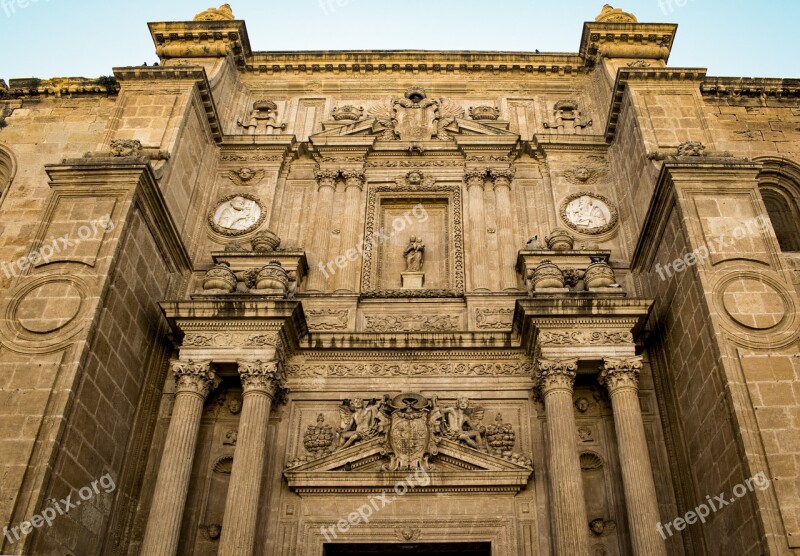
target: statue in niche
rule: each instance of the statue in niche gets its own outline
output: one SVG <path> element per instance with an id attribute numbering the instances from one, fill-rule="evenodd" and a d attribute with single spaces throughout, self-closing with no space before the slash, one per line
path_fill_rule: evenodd
<path id="1" fill-rule="evenodd" d="M 421 272 L 424 264 L 424 252 L 425 246 L 421 239 L 421 238 L 415 236 L 410 238 L 409 243 L 404 252 L 404 256 L 406 260 L 406 272 Z"/>
<path id="2" fill-rule="evenodd" d="M 286 123 L 278 124 L 277 119 L 277 106 L 274 101 L 266 100 L 254 102 L 252 110 L 246 124 L 241 119 L 237 120 L 237 125 L 243 128 L 245 135 L 269 134 L 273 134 L 276 129 L 282 130 L 286 128 Z"/>
<path id="3" fill-rule="evenodd" d="M 545 129 L 555 129 L 559 131 L 577 133 L 587 127 L 592 126 L 593 122 L 591 119 L 585 120 L 581 118 L 581 113 L 578 109 L 578 103 L 574 100 L 569 99 L 557 102 L 554 107 L 555 123 L 544 122 Z"/>
<path id="4" fill-rule="evenodd" d="M 454 407 L 445 408 L 441 413 L 442 417 L 442 431 L 444 435 L 457 441 L 461 441 L 473 448 L 480 449 L 484 444 L 483 433 L 485 429 L 481 423 L 484 413 L 484 409 L 479 407 L 471 408 L 469 399 L 465 397 L 459 397 Z"/>
<path id="5" fill-rule="evenodd" d="M 389 419 L 382 410 L 384 402 L 365 401 L 359 397 L 349 401 L 345 401 L 339 409 L 341 419 L 339 430 L 339 449 L 345 449 L 357 442 L 371 438 L 384 433 Z"/>

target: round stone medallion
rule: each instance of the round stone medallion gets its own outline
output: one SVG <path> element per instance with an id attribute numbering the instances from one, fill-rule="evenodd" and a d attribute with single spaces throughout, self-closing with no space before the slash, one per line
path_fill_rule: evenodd
<path id="1" fill-rule="evenodd" d="M 618 215 L 616 209 L 609 199 L 599 194 L 583 191 L 571 195 L 564 199 L 561 205 L 561 217 L 564 223 L 573 230 L 584 234 L 595 235 L 603 234 L 613 229 L 617 225 Z"/>
<path id="2" fill-rule="evenodd" d="M 246 234 L 258 228 L 265 219 L 266 212 L 258 199 L 250 194 L 234 194 L 221 199 L 209 215 L 209 225 L 218 233 L 228 236 L 237 236 Z"/>
<path id="3" fill-rule="evenodd" d="M 83 298 L 80 291 L 72 282 L 64 281 L 42 283 L 25 294 L 16 307 L 15 317 L 21 326 L 27 331 L 38 334 L 44 334 L 54 332 L 66 326 L 79 314 Z"/>
<path id="4" fill-rule="evenodd" d="M 725 288 L 722 295 L 723 304 L 726 312 L 737 323 L 745 327 L 758 330 L 770 329 L 778 325 L 783 319 L 786 313 L 786 309 L 783 297 L 771 284 L 752 278 L 744 278 L 730 282 Z"/>

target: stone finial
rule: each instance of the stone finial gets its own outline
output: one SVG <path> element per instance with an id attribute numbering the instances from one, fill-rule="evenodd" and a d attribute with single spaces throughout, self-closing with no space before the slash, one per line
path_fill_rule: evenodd
<path id="1" fill-rule="evenodd" d="M 332 112 L 332 116 L 334 120 L 339 121 L 355 122 L 360 120 L 363 116 L 364 108 L 351 105 L 343 105 L 341 106 L 337 106 Z"/>
<path id="2" fill-rule="evenodd" d="M 619 8 L 615 8 L 608 4 L 605 4 L 600 13 L 595 20 L 597 22 L 624 23 L 637 23 L 638 21 L 636 17 L 632 13 L 626 12 Z"/>
<path id="3" fill-rule="evenodd" d="M 231 6 L 228 4 L 224 4 L 217 8 L 210 8 L 194 16 L 194 21 L 219 21 L 234 20 L 235 18 Z"/>

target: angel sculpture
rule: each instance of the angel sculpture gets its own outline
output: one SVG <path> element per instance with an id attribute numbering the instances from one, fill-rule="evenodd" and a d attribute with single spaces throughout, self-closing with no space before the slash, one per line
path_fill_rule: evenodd
<path id="1" fill-rule="evenodd" d="M 360 398 L 356 398 L 348 402 L 346 400 L 339 409 L 341 419 L 339 430 L 339 448 L 344 449 L 359 441 L 365 440 L 384 433 L 389 420 L 382 410 L 383 402 L 371 403 Z"/>
<path id="2" fill-rule="evenodd" d="M 235 185 L 242 186 L 249 186 L 258 185 L 264 177 L 266 172 L 262 170 L 257 171 L 246 167 L 244 167 L 237 171 L 232 170 L 228 172 L 227 176 Z"/>
<path id="3" fill-rule="evenodd" d="M 471 447 L 477 449 L 484 447 L 485 442 L 483 436 L 485 428 L 480 424 L 483 418 L 485 410 L 481 407 L 470 407 L 470 402 L 468 398 L 464 397 L 459 397 L 454 407 L 446 408 L 442 411 L 442 431 L 445 436 L 457 441 L 462 441 Z"/>

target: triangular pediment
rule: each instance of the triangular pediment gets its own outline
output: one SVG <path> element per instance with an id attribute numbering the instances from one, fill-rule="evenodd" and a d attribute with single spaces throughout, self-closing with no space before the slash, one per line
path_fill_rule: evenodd
<path id="1" fill-rule="evenodd" d="M 418 492 L 444 491 L 466 488 L 478 491 L 517 491 L 525 488 L 532 474 L 532 469 L 528 466 L 480 451 L 444 438 L 438 446 L 438 453 L 430 459 L 431 467 L 428 471 L 385 471 L 384 466 L 388 460 L 384 455 L 384 440 L 376 438 L 285 470 L 284 474 L 291 489 L 299 493 L 363 490 L 376 491 L 394 488 L 396 484 L 410 478 L 425 478 L 411 490 Z"/>
<path id="2" fill-rule="evenodd" d="M 310 136 L 310 142 L 320 141 L 326 138 L 341 137 L 364 136 L 385 137 L 388 128 L 376 118 L 368 118 L 351 124 L 336 126 Z M 468 135 L 512 137 L 519 137 L 516 133 L 504 129 L 500 126 L 494 126 L 490 124 L 464 118 L 454 118 L 452 122 L 444 128 L 450 135 Z M 430 141 L 439 142 L 437 138 Z"/>

